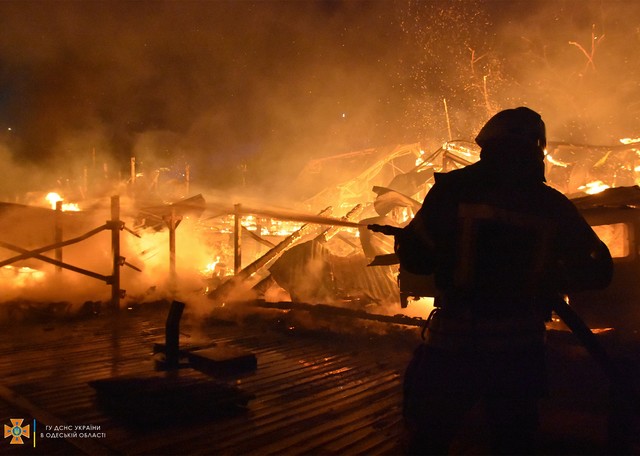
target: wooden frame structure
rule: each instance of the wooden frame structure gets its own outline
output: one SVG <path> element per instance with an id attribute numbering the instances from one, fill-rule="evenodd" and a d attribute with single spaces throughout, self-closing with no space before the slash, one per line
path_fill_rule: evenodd
<path id="1" fill-rule="evenodd" d="M 28 250 L 7 242 L 0 241 L 0 247 L 19 253 L 19 255 L 0 261 L 0 268 L 25 259 L 32 258 L 55 265 L 58 270 L 66 269 L 102 281 L 111 286 L 111 308 L 117 311 L 120 306 L 120 299 L 124 297 L 125 290 L 120 289 L 120 267 L 126 264 L 136 270 L 140 270 L 125 262 L 125 258 L 120 255 L 120 231 L 125 229 L 125 224 L 120 219 L 120 204 L 119 195 L 111 196 L 111 219 L 100 226 L 74 238 L 63 241 L 60 220 L 61 205 L 56 204 L 55 238 L 56 242 L 33 250 Z M 105 230 L 111 231 L 112 275 L 105 275 L 69 264 L 62 261 L 62 248 L 74 244 L 81 242 Z M 41 254 L 52 250 L 55 250 L 55 260 Z M 133 234 L 137 236 L 133 231 L 127 230 Z"/>

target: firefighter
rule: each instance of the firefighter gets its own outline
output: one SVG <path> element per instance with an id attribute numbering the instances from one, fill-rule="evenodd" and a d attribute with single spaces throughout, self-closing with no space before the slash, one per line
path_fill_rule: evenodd
<path id="1" fill-rule="evenodd" d="M 545 357 L 545 322 L 550 318 L 552 302 L 562 293 L 607 287 L 611 279 L 613 268 L 609 250 L 566 197 L 545 184 L 544 150 L 546 145 L 545 125 L 539 114 L 525 106 L 499 112 L 486 123 L 475 139 L 481 150 L 480 161 L 461 169 L 435 175 L 435 183 L 412 222 L 395 237 L 396 251 L 402 268 L 418 274 L 433 274 L 440 294 L 427 324 L 424 343 L 417 350 L 405 373 L 404 386 L 404 415 L 409 435 L 407 451 L 412 454 L 447 454 L 467 413 L 482 399 L 489 427 L 491 451 L 497 454 L 527 454 L 535 451 L 535 436 L 538 424 L 538 400 L 547 393 Z"/>

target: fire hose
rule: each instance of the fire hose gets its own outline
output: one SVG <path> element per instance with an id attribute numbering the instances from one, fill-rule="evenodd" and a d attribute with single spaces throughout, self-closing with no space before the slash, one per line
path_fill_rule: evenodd
<path id="1" fill-rule="evenodd" d="M 575 311 L 560 294 L 551 303 L 551 308 L 584 347 L 601 368 L 609 380 L 610 386 L 611 411 L 609 421 L 608 438 L 609 449 L 616 453 L 627 453 L 630 449 L 630 436 L 632 432 L 633 415 L 640 413 L 640 399 L 629 380 L 629 376 L 625 375 L 607 352 L 595 335 Z M 403 232 L 402 228 L 386 225 L 371 224 L 367 226 L 369 230 L 391 236 L 398 236 Z"/>

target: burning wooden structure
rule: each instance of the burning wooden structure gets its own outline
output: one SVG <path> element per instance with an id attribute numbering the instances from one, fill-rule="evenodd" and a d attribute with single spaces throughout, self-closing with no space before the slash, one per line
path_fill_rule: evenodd
<path id="1" fill-rule="evenodd" d="M 184 262 L 177 261 L 182 253 L 200 259 L 181 240 L 181 229 L 190 237 L 215 240 L 216 259 L 191 296 L 207 294 L 207 315 L 188 315 L 182 329 L 166 320 L 166 301 L 74 321 L 47 319 L 42 323 L 3 332 L 0 346 L 11 347 L 1 364 L 0 407 L 4 419 L 23 417 L 38 426 L 93 426 L 95 432 L 85 439 L 53 433 L 26 442 L 46 453 L 205 453 L 248 454 L 269 452 L 281 454 L 337 453 L 346 454 L 396 454 L 402 451 L 401 382 L 403 369 L 419 336 L 415 329 L 423 320 L 394 315 L 409 297 L 429 295 L 407 287 L 393 260 L 391 239 L 365 229 L 367 222 L 403 226 L 416 211 L 432 182 L 433 173 L 477 161 L 477 147 L 463 141 L 452 141 L 427 157 L 416 145 L 398 148 L 353 177 L 306 199 L 295 211 L 208 202 L 201 195 L 164 204 L 126 206 L 110 225 L 119 234 L 127 217 L 139 237 L 122 236 L 137 242 L 164 232 L 160 247 L 135 244 L 143 253 L 129 260 L 145 272 L 144 260 L 164 250 L 162 268 L 174 272 L 157 277 L 158 281 L 186 282 Z M 604 450 L 606 419 L 606 378 L 566 332 L 551 332 L 552 397 L 543 404 L 543 452 L 577 452 Z M 592 326 L 612 325 L 628 322 L 634 327 L 637 250 L 640 225 L 637 212 L 638 187 L 619 187 L 574 200 L 590 223 L 602 231 L 616 258 L 617 274 L 612 288 L 588 301 L 576 295 L 571 302 Z M 217 357 L 222 347 L 243 355 L 253 368 L 232 373 L 220 371 Z M 68 245 L 56 243 L 55 211 L 42 209 L 35 215 L 45 214 L 47 239 L 24 244 L 32 253 L 43 245 L 54 248 Z M 125 242 L 119 255 L 106 238 L 102 247 L 119 269 L 132 249 Z M 478 439 L 478 427 L 471 426 L 462 433 L 459 449 L 465 453 L 465 435 Z M 563 162 L 561 183 L 577 182 L 566 177 L 571 164 Z M 640 359 L 626 364 L 635 380 Z M 78 233 L 64 226 L 64 236 L 81 237 L 84 227 Z M 275 288 L 287 299 L 266 300 Z M 579 429 L 572 425 L 578 418 L 582 424 Z M 68 214 L 65 221 L 83 214 Z M 382 266 L 369 266 L 375 258 Z M 577 386 L 568 393 L 566 384 Z M 28 239 L 28 230 L 18 234 Z"/>
<path id="2" fill-rule="evenodd" d="M 398 307 L 406 309 L 412 299 L 434 295 L 425 279 L 400 271 L 394 259 L 392 238 L 367 230 L 365 225 L 374 223 L 401 227 L 410 220 L 433 183 L 434 173 L 465 166 L 479 160 L 479 148 L 473 142 L 458 140 L 448 142 L 429 155 L 418 143 L 349 153 L 310 162 L 296 182 L 307 187 L 307 193 L 295 191 L 302 198 L 288 209 L 207 200 L 201 195 L 180 198 L 171 202 L 146 203 L 142 201 L 127 202 L 121 218 L 143 239 L 135 246 L 122 245 L 127 254 L 109 254 L 111 262 L 142 269 L 148 291 L 134 290 L 127 299 L 141 301 L 163 298 L 188 300 L 179 285 L 186 282 L 196 294 L 207 295 L 216 303 L 247 299 L 328 304 L 385 314 L 398 313 Z M 622 234 L 633 242 L 635 197 L 630 190 L 621 190 L 620 184 L 634 185 L 640 169 L 635 166 L 637 152 L 633 143 L 610 147 L 549 143 L 547 159 L 548 183 L 573 197 L 593 225 L 611 225 L 602 219 L 621 217 L 628 221 L 609 229 L 608 239 L 614 240 Z M 61 262 L 63 248 L 68 246 L 70 233 L 81 232 L 90 211 L 64 212 L 26 206 L 30 217 L 24 217 L 25 211 L 14 211 L 17 206 L 5 202 L 2 220 L 5 232 L 13 233 L 3 241 L 8 245 L 57 246 L 55 257 L 44 261 Z M 626 247 L 630 253 L 616 258 L 616 277 L 608 295 L 598 297 L 631 318 L 620 318 L 618 322 L 635 325 L 639 318 L 631 303 L 636 289 L 633 272 L 626 273 L 635 258 L 635 246 Z M 597 318 L 594 312 L 589 318 L 592 325 L 611 326 L 614 321 Z M 600 188 L 615 187 L 599 196 L 584 197 L 585 193 L 594 191 L 596 183 Z M 168 239 L 150 241 L 152 233 L 168 233 Z M 615 195 L 615 207 L 608 203 L 595 204 L 609 195 Z M 161 257 L 163 264 L 148 267 L 149 260 Z M 582 298 L 576 297 L 575 306 L 581 306 Z M 98 274 L 107 284 L 108 275 Z M 13 225 L 25 227 L 9 231 Z M 110 301 L 117 300 L 115 290 Z M 32 259 L 43 252 L 35 252 Z M 123 255 L 131 259 L 123 262 Z"/>

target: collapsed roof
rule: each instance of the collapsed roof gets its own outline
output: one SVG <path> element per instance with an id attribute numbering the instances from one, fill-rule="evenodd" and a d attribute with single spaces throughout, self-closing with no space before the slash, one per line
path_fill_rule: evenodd
<path id="1" fill-rule="evenodd" d="M 422 200 L 433 184 L 434 173 L 448 171 L 466 166 L 479 160 L 480 148 L 467 140 L 448 141 L 430 155 L 424 152 L 419 143 L 347 153 L 312 161 L 302 171 L 295 184 L 305 186 L 307 193 L 302 193 L 304 206 L 313 212 L 328 206 L 346 210 L 360 205 L 359 219 L 362 224 L 373 223 L 402 226 L 408 222 L 419 208 Z M 367 267 L 373 260 L 393 253 L 393 238 L 364 229 L 343 231 L 329 242 L 321 237 L 307 237 L 287 248 L 287 252 L 269 264 L 270 279 L 288 292 L 292 300 L 308 302 L 326 302 L 351 300 L 370 303 L 398 302 L 400 298 L 396 267 L 388 261 L 375 261 L 382 266 Z M 640 195 L 638 188 L 620 188 L 591 196 L 584 196 L 591 190 L 590 183 L 598 181 L 601 188 L 635 184 L 638 155 L 635 145 L 605 146 L 575 145 L 551 142 L 548 146 L 547 167 L 547 183 L 572 197 L 581 208 L 599 204 L 636 204 Z"/>

